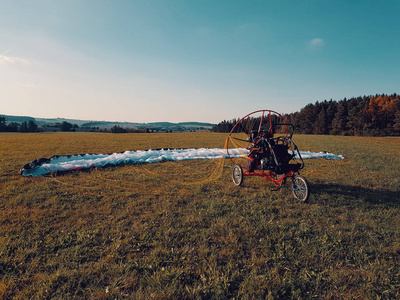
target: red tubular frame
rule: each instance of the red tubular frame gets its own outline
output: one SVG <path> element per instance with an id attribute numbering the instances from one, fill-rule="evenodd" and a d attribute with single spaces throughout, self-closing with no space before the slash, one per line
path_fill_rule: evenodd
<path id="1" fill-rule="evenodd" d="M 276 174 L 274 172 L 270 171 L 266 172 L 264 171 L 256 170 L 252 172 L 246 171 L 248 170 L 243 170 L 243 176 L 246 177 L 256 177 L 254 176 L 262 177 L 266 180 L 268 181 L 272 181 L 277 187 L 281 185 L 283 180 L 287 178 L 287 177 L 291 177 L 291 176 L 296 173 L 292 170 L 287 173 L 281 175 L 284 175 L 278 179 L 273 178 Z"/>

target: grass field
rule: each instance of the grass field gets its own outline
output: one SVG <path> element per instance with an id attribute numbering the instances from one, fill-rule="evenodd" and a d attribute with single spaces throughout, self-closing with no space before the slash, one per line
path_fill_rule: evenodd
<path id="1" fill-rule="evenodd" d="M 107 153 L 154 148 L 223 147 L 227 134 L 203 133 L 138 134 L 64 133 L 38 134 L 0 134 L 0 299 L 76 298 L 93 299 L 164 299 L 168 298 L 191 299 L 258 299 L 262 298 L 387 299 L 400 298 L 400 138 L 379 138 L 295 135 L 294 138 L 301 151 L 326 151 L 344 155 L 344 160 L 307 160 L 305 169 L 300 173 L 310 181 L 311 193 L 309 204 L 299 203 L 293 199 L 289 185 L 278 192 L 271 192 L 272 184 L 258 178 L 246 178 L 242 187 L 235 187 L 231 181 L 231 163 L 218 160 L 204 160 L 115 167 L 66 174 L 56 177 L 26 178 L 19 175 L 19 169 L 26 163 L 38 158 L 56 155 L 84 153 Z"/>

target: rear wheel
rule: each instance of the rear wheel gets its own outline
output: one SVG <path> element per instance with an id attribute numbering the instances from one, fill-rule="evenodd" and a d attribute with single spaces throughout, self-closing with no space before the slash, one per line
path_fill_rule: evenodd
<path id="1" fill-rule="evenodd" d="M 310 194 L 308 181 L 302 176 L 300 175 L 296 175 L 292 177 L 292 189 L 294 197 L 298 200 L 302 202 L 307 202 L 309 195 Z"/>
<path id="2" fill-rule="evenodd" d="M 233 167 L 232 174 L 232 178 L 233 182 L 236 186 L 240 186 L 243 182 L 243 170 L 241 166 L 240 165 L 236 165 Z"/>

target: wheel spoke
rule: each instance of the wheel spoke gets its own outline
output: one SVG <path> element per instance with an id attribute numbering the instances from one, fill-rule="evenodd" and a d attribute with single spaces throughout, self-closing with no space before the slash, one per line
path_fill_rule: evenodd
<path id="1" fill-rule="evenodd" d="M 234 184 L 238 186 L 240 186 L 243 182 L 243 170 L 241 166 L 239 165 L 235 165 L 232 171 L 232 179 Z"/>
<path id="2" fill-rule="evenodd" d="M 293 190 L 293 194 L 295 198 L 303 202 L 305 202 L 308 200 L 309 196 L 309 189 L 307 180 L 303 177 L 299 175 L 295 176 L 294 175 L 292 188 Z"/>

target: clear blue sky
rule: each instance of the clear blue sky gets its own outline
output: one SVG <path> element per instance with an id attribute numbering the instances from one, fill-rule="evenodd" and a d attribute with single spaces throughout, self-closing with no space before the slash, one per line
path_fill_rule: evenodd
<path id="1" fill-rule="evenodd" d="M 337 100 L 363 95 L 400 93 L 400 1 L 317 0 L 313 1 L 167 0 L 120 1 L 52 0 L 45 1 L 25 0 L 0 0 L 0 114 L 137 122 L 168 121 L 172 122 L 191 121 L 217 122 L 242 116 L 254 110 L 269 109 L 284 113 L 297 111 L 307 104 L 330 99 Z"/>

